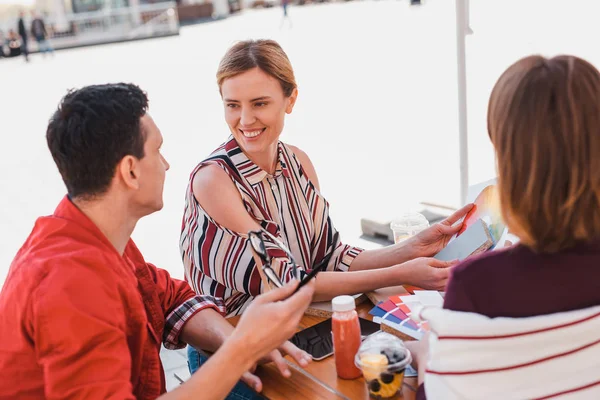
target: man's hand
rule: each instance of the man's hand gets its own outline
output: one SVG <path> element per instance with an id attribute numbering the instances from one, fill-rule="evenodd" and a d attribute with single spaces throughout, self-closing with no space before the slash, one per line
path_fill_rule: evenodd
<path id="1" fill-rule="evenodd" d="M 280 348 L 284 353 L 289 354 L 302 366 L 306 366 L 309 358 L 307 354 L 286 341 L 295 333 L 301 318 L 312 300 L 315 288 L 315 281 L 311 282 L 303 287 L 296 293 L 294 293 L 299 281 L 293 280 L 281 288 L 273 290 L 257 297 L 243 314 L 231 338 L 235 340 L 240 339 L 255 360 L 260 360 L 262 356 L 267 361 L 274 361 L 282 374 L 287 377 L 291 374 L 284 361 L 281 353 L 275 349 Z M 258 391 L 262 391 L 262 382 L 253 373 L 254 368 L 242 375 L 242 380 Z"/>

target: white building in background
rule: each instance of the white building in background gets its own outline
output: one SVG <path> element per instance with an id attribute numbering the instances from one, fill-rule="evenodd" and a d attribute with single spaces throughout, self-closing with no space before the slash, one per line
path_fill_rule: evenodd
<path id="1" fill-rule="evenodd" d="M 68 29 L 67 19 L 67 15 L 73 13 L 71 0 L 35 0 L 34 9 L 45 17 L 51 17 L 55 24 L 55 30 L 63 31 Z"/>
<path id="2" fill-rule="evenodd" d="M 133 25 L 137 26 L 146 22 L 139 8 L 151 8 L 155 6 L 159 8 L 163 5 L 174 2 L 180 20 L 186 22 L 198 20 L 205 18 L 222 18 L 227 16 L 232 12 L 238 11 L 242 8 L 248 7 L 248 0 L 12 0 L 19 3 L 11 4 L 5 3 L 10 0 L 0 0 L 0 16 L 0 29 L 5 31 L 15 25 L 20 10 L 26 10 L 27 19 L 31 19 L 31 11 L 36 10 L 45 18 L 52 33 L 65 34 L 73 33 L 73 19 L 80 15 L 103 11 L 132 9 L 131 16 Z M 250 2 L 259 1 L 267 3 L 274 0 L 250 0 Z"/>
<path id="3" fill-rule="evenodd" d="M 21 10 L 25 12 L 25 24 L 28 30 L 31 26 L 32 15 L 31 11 L 35 11 L 44 17 L 52 45 L 55 49 L 77 47 L 139 39 L 175 35 L 179 34 L 179 22 L 176 3 L 171 0 L 150 3 L 146 0 L 34 0 L 35 3 L 25 7 L 22 5 L 10 7 L 5 14 L 0 14 L 0 30 L 6 32 L 10 29 L 16 30 L 18 15 Z M 37 48 L 37 41 L 29 39 L 28 46 L 30 52 L 35 52 Z"/>
<path id="4" fill-rule="evenodd" d="M 39 13 L 45 18 L 51 18 L 54 20 L 63 20 L 68 14 L 72 13 L 72 4 L 71 0 L 32 0 L 30 1 L 25 1 L 1 4 L 0 7 L 0 28 L 4 32 L 9 29 L 16 29 L 16 23 L 19 17 L 20 11 L 25 11 L 27 20 L 31 18 L 31 12 L 35 11 Z"/>

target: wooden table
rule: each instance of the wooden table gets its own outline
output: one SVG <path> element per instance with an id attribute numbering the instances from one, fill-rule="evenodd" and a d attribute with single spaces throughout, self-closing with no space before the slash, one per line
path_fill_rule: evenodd
<path id="1" fill-rule="evenodd" d="M 258 368 L 256 373 L 263 382 L 263 395 L 272 400 L 287 400 L 304 399 L 308 400 L 325 399 L 340 399 L 340 397 L 332 393 L 295 370 L 291 369 L 292 374 L 291 378 L 283 378 L 274 365 L 268 364 Z M 320 380 L 353 400 L 367 400 L 369 396 L 366 384 L 363 377 L 353 380 L 344 380 L 337 377 L 334 358 L 331 356 L 321 361 L 313 361 L 305 370 Z M 403 387 L 403 395 L 396 398 L 400 399 L 414 400 L 417 383 L 417 378 L 406 378 Z M 323 318 L 305 315 L 300 322 L 299 330 L 312 326 L 324 320 Z M 366 319 L 373 320 L 368 312 L 373 306 L 369 301 L 357 306 L 359 316 Z M 229 320 L 235 325 L 239 318 L 234 317 Z"/>

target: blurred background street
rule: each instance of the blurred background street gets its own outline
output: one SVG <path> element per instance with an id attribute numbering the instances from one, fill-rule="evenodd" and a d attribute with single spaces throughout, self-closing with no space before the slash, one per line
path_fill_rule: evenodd
<path id="1" fill-rule="evenodd" d="M 57 51 L 54 57 L 31 54 L 29 64 L 21 57 L 0 60 L 0 129 L 2 141 L 0 163 L 0 285 L 4 279 L 11 261 L 39 215 L 50 214 L 66 191 L 45 144 L 45 128 L 49 117 L 66 90 L 90 84 L 122 81 L 136 83 L 149 93 L 151 114 L 164 134 L 164 154 L 171 165 L 164 191 L 165 209 L 142 220 L 133 235 L 146 259 L 182 278 L 183 273 L 178 244 L 186 186 L 191 169 L 229 136 L 214 75 L 220 58 L 234 41 L 249 38 L 271 38 L 280 42 L 295 68 L 300 93 L 296 108 L 288 120 L 281 140 L 298 146 L 309 154 L 319 174 L 322 191 L 331 204 L 331 213 L 344 241 L 369 247 L 376 245 L 361 239 L 360 218 L 388 219 L 422 201 L 455 207 L 459 205 L 459 161 L 458 146 L 455 2 L 450 0 L 427 0 L 420 6 L 410 6 L 408 0 L 353 1 L 290 6 L 291 26 L 282 23 L 282 8 L 248 9 L 220 20 L 181 27 L 179 35 L 146 40 Z M 539 53 L 550 56 L 566 52 L 580 56 L 599 66 L 597 7 L 595 0 L 472 0 L 470 21 L 474 34 L 467 37 L 468 110 L 470 181 L 474 183 L 494 177 L 494 160 L 485 122 L 488 97 L 493 84 L 507 66 L 526 54 Z"/>

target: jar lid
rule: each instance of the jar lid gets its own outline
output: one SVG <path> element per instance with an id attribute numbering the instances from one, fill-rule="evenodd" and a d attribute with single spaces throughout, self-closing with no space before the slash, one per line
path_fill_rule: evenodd
<path id="1" fill-rule="evenodd" d="M 332 303 L 332 310 L 335 312 L 339 312 L 350 311 L 355 309 L 355 302 L 354 297 L 347 295 L 337 296 L 337 297 L 333 298 Z"/>
<path id="2" fill-rule="evenodd" d="M 427 228 L 429 226 L 429 222 L 422 214 L 415 212 L 409 212 L 401 215 L 393 219 L 390 225 L 391 229 L 398 228 L 415 228 L 417 227 L 423 229 Z"/>

